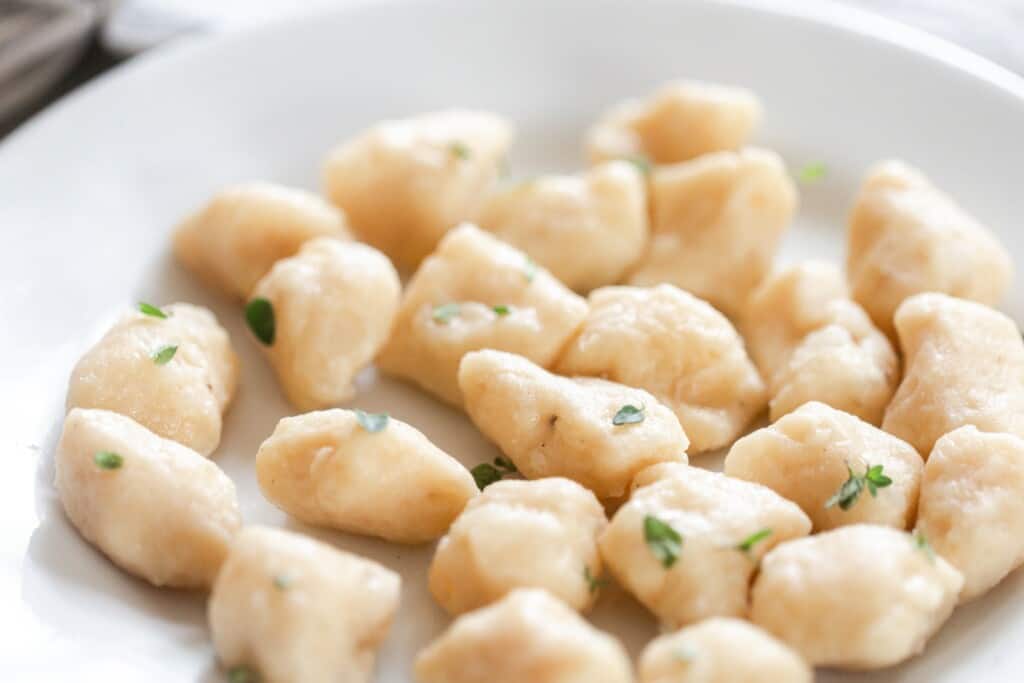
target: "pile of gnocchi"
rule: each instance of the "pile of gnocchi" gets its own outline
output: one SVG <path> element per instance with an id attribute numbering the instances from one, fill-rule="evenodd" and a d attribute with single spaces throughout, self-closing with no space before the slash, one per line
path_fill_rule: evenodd
<path id="1" fill-rule="evenodd" d="M 777 267 L 775 254 L 798 206 L 798 190 L 779 154 L 746 144 L 763 115 L 758 97 L 741 88 L 679 80 L 607 111 L 586 134 L 587 171 L 512 182 L 502 173 L 514 128 L 495 113 L 452 109 L 377 124 L 334 149 L 323 167 L 324 196 L 262 182 L 224 188 L 177 226 L 172 247 L 181 264 L 209 287 L 234 298 L 296 414 L 281 420 L 255 453 L 255 474 L 265 499 L 303 523 L 405 544 L 437 543 L 425 583 L 452 622 L 413 662 L 418 683 L 806 683 L 817 667 L 869 670 L 893 666 L 922 652 L 957 606 L 982 595 L 1024 562 L 1024 343 L 1015 322 L 995 309 L 1011 280 L 1012 261 L 993 235 L 912 166 L 889 160 L 869 169 L 849 216 L 846 268 L 817 260 Z M 208 616 L 215 651 L 231 683 L 360 683 L 368 680 L 401 598 L 401 577 L 383 565 L 292 531 L 244 524 L 234 485 L 213 460 L 241 373 L 231 339 L 209 310 L 189 303 L 140 304 L 85 353 L 72 372 L 54 482 L 67 516 L 83 537 L 125 571 L 158 586 L 209 591 Z M 337 407 L 356 397 L 355 376 L 371 364 L 460 409 L 504 455 L 470 469 L 394 416 Z M 583 618 L 613 580 L 651 612 L 664 629 L 633 663 L 620 642 Z M 726 453 L 721 473 L 701 464 L 715 452 Z"/>

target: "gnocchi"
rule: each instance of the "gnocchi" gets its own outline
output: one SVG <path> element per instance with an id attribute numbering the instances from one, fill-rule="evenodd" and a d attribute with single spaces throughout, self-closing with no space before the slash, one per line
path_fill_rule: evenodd
<path id="1" fill-rule="evenodd" d="M 444 633 L 418 654 L 415 663 L 415 676 L 419 683 L 580 683 L 598 680 L 602 683 L 632 683 L 633 679 L 630 661 L 623 647 L 616 639 L 594 628 L 571 609 L 545 591 L 537 589 L 517 589 L 492 605 L 458 617 Z"/>
<path id="2" fill-rule="evenodd" d="M 751 148 L 737 151 L 715 152 L 687 162 L 653 169 L 650 182 L 650 201 L 652 209 L 651 238 L 647 251 L 629 278 L 629 284 L 645 286 L 666 282 L 691 292 L 732 318 L 739 317 L 747 298 L 769 272 L 779 243 L 796 209 L 798 195 L 779 155 L 763 149 Z"/>
<path id="3" fill-rule="evenodd" d="M 326 161 L 324 169 L 324 188 L 329 198 L 346 212 L 357 236 L 387 254 L 400 269 L 413 269 L 429 254 L 447 231 L 461 222 L 474 219 L 486 194 L 497 178 L 513 136 L 512 126 L 505 119 L 487 112 L 453 109 L 428 113 L 405 119 L 381 122 L 335 149 Z"/>
<path id="4" fill-rule="evenodd" d="M 319 237 L 350 239 L 346 219 L 343 213 L 316 195 L 305 191 L 263 182 L 257 182 L 228 187 L 215 195 L 207 204 L 185 219 L 177 228 L 173 240 L 174 252 L 178 260 L 201 279 L 226 294 L 241 299 L 247 298 L 258 280 L 264 276 L 279 259 L 293 256 L 306 241 Z"/>
<path id="5" fill-rule="evenodd" d="M 941 557 L 934 556 L 910 534 L 883 526 L 856 524 L 784 543 L 765 555 L 751 594 L 751 620 L 799 652 L 811 665 L 855 669 L 876 669 L 894 665 L 922 652 L 926 642 L 950 616 L 963 582 L 962 575 Z"/>
<path id="6" fill-rule="evenodd" d="M 377 649 L 388 632 L 400 599 L 401 579 L 396 573 L 376 563 L 296 533 L 251 525 L 238 534 L 214 585 L 207 609 L 210 629 L 219 660 L 230 671 L 274 683 L 365 683 L 370 680 Z"/>
<path id="7" fill-rule="evenodd" d="M 71 374 L 66 402 L 68 411 L 75 407 L 104 409 L 124 414 L 160 436 L 172 439 L 204 455 L 210 455 L 220 442 L 223 414 L 230 403 L 237 387 L 239 366 L 228 335 L 209 310 L 180 302 L 161 308 L 142 306 L 151 313 L 134 312 L 126 315 L 78 361 Z"/>
<path id="8" fill-rule="evenodd" d="M 438 546 L 429 570 L 429 586 L 434 597 L 449 613 L 455 615 L 488 605 L 520 586 L 542 588 L 579 611 L 589 608 L 595 599 L 601 576 L 601 566 L 596 539 L 607 523 L 603 509 L 593 493 L 574 482 L 563 478 L 546 478 L 532 481 L 502 480 L 487 486 L 481 494 L 470 501 Z"/>
<path id="9" fill-rule="evenodd" d="M 182 588 L 209 588 L 228 553 L 229 544 L 242 525 L 234 484 L 215 464 L 184 445 L 157 435 L 127 416 L 104 410 L 74 408 L 67 414 L 55 459 L 55 487 L 68 518 L 85 539 L 97 547 L 119 567 L 155 585 Z"/>
<path id="10" fill-rule="evenodd" d="M 724 470 L 727 475 L 761 484 L 799 505 L 810 518 L 817 532 L 856 523 L 870 523 L 905 529 L 914 522 L 923 468 L 922 458 L 909 444 L 853 416 L 818 402 L 810 402 L 772 424 L 738 440 L 726 456 Z"/>
<path id="11" fill-rule="evenodd" d="M 749 584 L 761 556 L 776 544 L 810 533 L 811 521 L 797 506 L 765 487 L 684 464 L 668 463 L 648 467 L 637 475 L 629 500 L 616 513 L 599 539 L 601 555 L 615 579 L 658 617 L 665 626 L 676 627 L 714 616 L 746 616 Z"/>
<path id="12" fill-rule="evenodd" d="M 260 341 L 290 402 L 300 410 L 316 410 L 351 399 L 355 395 L 354 380 L 359 371 L 369 364 L 388 338 L 399 306 L 401 285 L 397 272 L 385 256 L 368 245 L 325 238 L 308 241 L 296 255 L 280 261 L 255 285 L 251 300 L 268 302 L 274 325 L 270 336 L 261 333 Z"/>
<path id="13" fill-rule="evenodd" d="M 901 303 L 910 296 L 923 292 L 934 291 L 991 305 L 998 303 L 1009 286 L 1012 276 L 1012 265 L 1008 254 L 993 235 L 917 170 L 899 161 L 885 161 L 869 170 L 850 216 L 846 266 L 853 297 L 870 315 L 876 325 L 890 336 L 894 335 L 893 317 Z"/>
<path id="14" fill-rule="evenodd" d="M 586 301 L 569 290 L 546 271 L 536 266 L 525 254 L 472 225 L 466 224 L 449 233 L 440 243 L 436 252 L 426 260 L 407 286 L 392 334 L 378 357 L 378 367 L 387 372 L 412 381 L 448 403 L 461 405 L 463 399 L 457 379 L 459 363 L 464 354 L 477 349 L 490 348 L 517 353 L 544 367 L 550 366 L 563 346 L 583 321 L 587 311 Z"/>
<path id="15" fill-rule="evenodd" d="M 908 298 L 896 312 L 895 323 L 904 355 L 905 375 L 884 415 L 883 429 L 907 441 L 925 456 L 931 451 L 937 439 L 958 427 L 970 424 L 984 431 L 1008 433 L 1024 437 L 1024 344 L 1016 324 L 1007 316 L 983 305 L 937 293 L 925 293 Z"/>
<path id="16" fill-rule="evenodd" d="M 985 433 L 970 425 L 954 430 L 937 440 L 924 469 L 917 529 L 937 553 L 962 572 L 965 579 L 959 602 L 965 602 L 982 595 L 1024 562 L 1024 440 L 1013 435 Z"/>
<path id="17" fill-rule="evenodd" d="M 671 285 L 660 285 L 651 288 L 609 287 L 596 290 L 589 297 L 590 311 L 580 330 L 564 351 L 554 369 L 561 374 L 599 377 L 646 390 L 674 412 L 690 440 L 691 453 L 699 453 L 729 445 L 764 407 L 767 397 L 765 385 L 745 351 L 743 340 L 725 317 L 705 302 Z"/>
<path id="18" fill-rule="evenodd" d="M 526 478 L 564 477 L 577 481 L 604 500 L 619 498 L 625 494 L 634 475 L 646 466 L 665 461 L 686 462 L 687 437 L 673 413 L 647 392 L 595 378 L 566 378 L 552 374 L 521 356 L 493 350 L 484 350 L 466 354 L 459 369 L 459 382 L 466 400 L 466 410 L 476 426 L 504 452 Z"/>
<path id="19" fill-rule="evenodd" d="M 684 161 L 716 151 L 736 149 L 744 144 L 762 117 L 762 107 L 757 97 L 747 89 L 684 80 L 666 83 L 647 100 L 630 100 L 620 103 L 604 115 L 588 132 L 586 138 L 587 153 L 592 161 L 621 158 L 641 157 L 659 165 Z"/>
<path id="20" fill-rule="evenodd" d="M 798 654 L 763 630 L 743 620 L 726 617 L 715 617 L 659 637 L 647 645 L 639 660 L 639 683 L 812 683 L 814 677 L 811 669 Z"/>
<path id="21" fill-rule="evenodd" d="M 641 255 L 648 238 L 648 224 L 645 179 L 632 163 L 613 161 L 595 167 L 581 176 L 543 176 L 494 193 L 485 203 L 478 220 L 481 227 L 522 250 L 571 289 L 583 291 L 618 282 Z M 586 250 L 578 247 L 587 244 Z"/>
<path id="22" fill-rule="evenodd" d="M 271 502 L 303 522 L 382 538 L 399 543 L 420 543 L 440 538 L 478 490 L 471 475 L 459 462 L 430 442 L 423 434 L 404 422 L 381 415 L 336 409 L 283 418 L 256 455 L 256 474 L 261 490 Z"/>

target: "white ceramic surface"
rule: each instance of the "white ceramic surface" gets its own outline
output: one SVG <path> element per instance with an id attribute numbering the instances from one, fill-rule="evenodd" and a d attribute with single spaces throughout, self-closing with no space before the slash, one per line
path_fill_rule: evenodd
<path id="1" fill-rule="evenodd" d="M 188 300 L 211 306 L 228 326 L 243 358 L 243 383 L 216 460 L 237 481 L 247 521 L 298 527 L 261 499 L 251 464 L 257 446 L 288 410 L 235 305 L 197 286 L 169 257 L 167 236 L 176 219 L 222 184 L 259 177 L 316 188 L 320 161 L 331 144 L 378 119 L 458 104 L 495 109 L 520 125 L 512 168 L 523 173 L 580 166 L 580 132 L 608 104 L 680 75 L 749 85 L 763 97 L 768 115 L 757 141 L 780 150 L 793 166 L 823 160 L 832 171 L 822 184 L 804 188 L 800 219 L 786 241 L 784 257 L 842 257 L 844 215 L 864 167 L 881 157 L 901 156 L 918 165 L 997 231 L 1024 266 L 1017 224 L 1024 212 L 1018 169 L 1024 156 L 1024 86 L 1013 75 L 945 43 L 876 19 L 815 2 L 768 11 L 741 3 L 604 0 L 428 0 L 357 3 L 332 13 L 217 39 L 182 43 L 132 62 L 53 107 L 0 145 L 0 433 L 4 447 L 0 494 L 0 677 L 6 681 L 220 681 L 205 625 L 203 596 L 156 590 L 122 574 L 77 536 L 64 518 L 51 488 L 52 453 L 61 423 L 66 376 L 78 355 L 132 302 Z M 998 682 L 1021 680 L 1024 661 L 1024 573 L 1018 572 L 992 593 L 958 612 L 921 657 L 892 671 L 863 676 L 822 673 L 819 681 Z M 447 622 L 426 594 L 424 573 L 431 551 L 302 529 L 403 571 L 406 581 L 402 610 L 381 654 L 377 682 L 408 682 L 412 654 Z M 493 456 L 493 450 L 459 413 L 371 371 L 364 374 L 357 405 L 406 419 L 469 465 Z M 605 595 L 594 620 L 623 637 L 634 652 L 655 632 L 654 622 L 623 593 Z M 1007 309 L 1021 319 L 1024 295 L 1014 291 Z"/>

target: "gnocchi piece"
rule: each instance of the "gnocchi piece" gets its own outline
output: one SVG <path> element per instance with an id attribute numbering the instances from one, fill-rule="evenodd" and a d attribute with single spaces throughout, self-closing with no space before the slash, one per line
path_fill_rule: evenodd
<path id="1" fill-rule="evenodd" d="M 472 476 L 457 460 L 435 446 L 420 432 L 398 419 L 335 408 L 282 419 L 270 437 L 260 447 L 256 457 L 256 474 L 261 489 L 269 501 L 303 522 L 381 538 L 399 543 L 420 543 L 440 538 L 478 490 Z"/>
<path id="2" fill-rule="evenodd" d="M 264 276 L 279 259 L 293 256 L 306 241 L 319 237 L 349 238 L 346 220 L 343 213 L 316 195 L 305 191 L 268 183 L 256 182 L 228 187 L 218 193 L 204 206 L 186 218 L 176 229 L 173 242 L 175 255 L 179 261 L 208 284 L 231 296 L 245 299 L 260 278 Z"/>
<path id="3" fill-rule="evenodd" d="M 387 634 L 398 606 L 401 583 L 399 575 L 384 566 L 296 533 L 266 527 L 248 526 L 237 536 L 215 584 L 207 607 L 211 634 L 219 660 L 228 670 L 250 673 L 251 679 L 279 683 L 365 683 L 370 680 L 378 648 Z"/>
<path id="4" fill-rule="evenodd" d="M 1024 440 L 1013 435 L 985 433 L 972 426 L 963 426 L 937 440 L 924 469 L 917 529 L 936 552 L 964 574 L 964 585 L 959 597 L 962 603 L 982 595 L 1024 563 Z"/>
<path id="5" fill-rule="evenodd" d="M 988 432 L 1004 432 L 1024 437 L 1024 344 L 1016 324 L 1008 316 L 982 305 L 936 293 L 925 293 L 908 298 L 897 311 L 895 323 L 904 356 L 905 370 L 903 379 L 885 413 L 883 429 L 909 442 L 924 456 L 931 451 L 937 438 L 968 423 Z"/>
<path id="6" fill-rule="evenodd" d="M 74 408 L 68 413 L 57 449 L 55 465 L 55 487 L 67 516 L 83 537 L 124 570 L 157 586 L 184 588 L 209 588 L 228 552 L 229 544 L 242 525 L 234 484 L 215 464 L 182 444 L 158 436 L 127 416 L 104 410 Z"/>
<path id="7" fill-rule="evenodd" d="M 794 648 L 812 665 L 856 669 L 875 669 L 891 666 L 923 651 L 926 642 L 950 616 L 963 582 L 961 574 L 942 558 L 932 555 L 908 533 L 877 525 L 855 524 L 782 544 L 765 556 L 751 594 L 751 620 Z"/>
<path id="8" fill-rule="evenodd" d="M 411 380 L 448 403 L 461 405 L 463 399 L 457 380 L 459 363 L 464 354 L 477 349 L 490 348 L 517 353 L 544 367 L 551 366 L 560 350 L 582 322 L 587 312 L 586 300 L 570 291 L 546 271 L 537 267 L 525 254 L 467 223 L 448 234 L 431 257 L 426 260 L 407 286 L 393 332 L 378 358 L 378 367 L 386 372 Z"/>
<path id="9" fill-rule="evenodd" d="M 443 634 L 419 653 L 414 664 L 417 683 L 578 683 L 590 681 L 605 683 L 633 683 L 631 664 L 623 646 L 613 637 L 596 629 L 563 603 L 541 589 L 517 589 L 496 603 L 457 618 Z"/>
<path id="10" fill-rule="evenodd" d="M 673 410 L 690 440 L 692 454 L 729 445 L 765 406 L 767 395 L 764 383 L 745 351 L 743 340 L 725 317 L 708 304 L 672 285 L 660 285 L 652 288 L 608 287 L 595 290 L 589 297 L 590 311 L 581 329 L 562 354 L 555 368 L 559 374 L 593 376 L 644 389 Z"/>
<path id="11" fill-rule="evenodd" d="M 899 161 L 885 161 L 869 170 L 850 216 L 846 267 L 853 298 L 864 307 L 878 327 L 890 336 L 894 336 L 893 315 L 904 300 L 917 293 L 934 291 L 991 305 L 997 304 L 1009 286 L 1012 276 L 1012 263 L 1006 251 L 994 236 L 917 170 Z"/>
<path id="12" fill-rule="evenodd" d="M 749 583 L 761 556 L 777 544 L 809 533 L 812 523 L 799 508 L 765 487 L 680 463 L 664 463 L 645 469 L 634 479 L 632 496 L 616 513 L 599 539 L 600 554 L 615 578 L 666 625 L 676 627 L 714 616 L 746 616 Z"/>
<path id="13" fill-rule="evenodd" d="M 79 360 L 71 374 L 66 402 L 67 411 L 75 407 L 104 409 L 126 415 L 160 436 L 172 439 L 206 456 L 215 450 L 220 441 L 223 415 L 234 395 L 238 383 L 239 365 L 228 335 L 211 312 L 202 307 L 179 303 L 157 309 L 164 318 L 139 312 L 128 313 L 94 346 Z"/>
<path id="14" fill-rule="evenodd" d="M 265 300 L 269 302 L 273 327 L 269 337 L 262 331 L 259 338 L 289 401 L 299 410 L 314 410 L 351 399 L 355 395 L 354 378 L 369 363 L 388 338 L 399 307 L 401 285 L 397 272 L 385 256 L 371 247 L 358 243 L 319 238 L 306 243 L 295 256 L 281 260 L 258 282 L 252 293 L 252 301 Z"/>
<path id="15" fill-rule="evenodd" d="M 620 158 L 640 157 L 658 164 L 676 163 L 716 151 L 736 149 L 745 143 L 762 117 L 762 104 L 751 91 L 741 88 L 684 80 L 666 83 L 647 100 L 628 100 L 619 104 L 604 115 L 588 132 L 586 140 L 587 152 L 592 161 Z"/>
<path id="16" fill-rule="evenodd" d="M 662 462 L 686 462 L 688 439 L 673 413 L 645 391 L 595 378 L 566 378 L 548 372 L 521 356 L 485 349 L 465 355 L 459 370 L 459 382 L 466 399 L 466 409 L 474 424 L 506 454 L 526 478 L 567 477 L 592 490 L 602 501 L 624 496 L 634 475 L 646 466 Z"/>
<path id="17" fill-rule="evenodd" d="M 813 672 L 798 654 L 763 630 L 740 619 L 724 617 L 715 617 L 655 639 L 644 649 L 639 662 L 639 683 L 813 683 Z"/>
<path id="18" fill-rule="evenodd" d="M 429 571 L 429 588 L 440 605 L 453 615 L 473 610 L 498 600 L 516 588 L 527 587 L 543 588 L 578 611 L 588 609 L 596 597 L 601 571 L 596 539 L 607 523 L 603 508 L 593 493 L 574 482 L 563 478 L 548 478 L 531 481 L 508 480 L 491 484 L 478 496 L 470 501 L 438 546 Z"/>
<path id="19" fill-rule="evenodd" d="M 621 160 L 602 164 L 579 176 L 545 176 L 516 185 L 492 195 L 485 204 L 478 219 L 480 226 L 525 252 L 571 289 L 583 291 L 618 282 L 640 257 L 647 242 L 648 232 L 645 180 L 635 165 Z"/>
<path id="20" fill-rule="evenodd" d="M 513 136 L 512 125 L 503 118 L 487 112 L 454 109 L 428 113 L 405 119 L 381 122 L 335 149 L 327 159 L 324 169 L 324 187 L 330 200 L 345 210 L 358 237 L 386 253 L 401 269 L 413 269 L 431 252 L 444 234 L 459 223 L 474 219 L 487 192 L 496 181 Z"/>
<path id="21" fill-rule="evenodd" d="M 724 462 L 724 472 L 729 476 L 761 484 L 799 505 L 812 521 L 816 532 L 856 523 L 870 523 L 905 529 L 914 521 L 923 467 L 922 458 L 909 444 L 853 416 L 818 402 L 810 402 L 772 424 L 740 439 L 731 448 Z"/>
<path id="22" fill-rule="evenodd" d="M 688 162 L 654 169 L 651 174 L 650 199 L 652 210 L 651 239 L 646 253 L 629 279 L 629 284 L 646 286 L 664 282 L 676 285 L 707 301 L 731 318 L 738 317 L 747 298 L 769 272 L 779 243 L 796 209 L 797 193 L 781 159 L 772 151 L 752 148 L 734 152 L 730 151 L 713 153 Z"/>

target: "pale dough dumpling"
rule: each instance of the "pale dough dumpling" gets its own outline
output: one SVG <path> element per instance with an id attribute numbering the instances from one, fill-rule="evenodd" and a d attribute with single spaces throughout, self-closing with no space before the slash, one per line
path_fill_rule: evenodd
<path id="1" fill-rule="evenodd" d="M 399 575 L 379 564 L 294 532 L 250 525 L 237 536 L 214 586 L 208 605 L 209 625 L 217 656 L 227 670 L 252 672 L 249 679 L 277 683 L 367 683 L 371 678 L 377 650 L 388 631 L 398 606 L 401 583 Z"/>
<path id="2" fill-rule="evenodd" d="M 410 380 L 447 402 L 460 406 L 462 398 L 457 379 L 459 363 L 464 354 L 477 349 L 492 348 L 520 354 L 545 367 L 550 367 L 559 352 L 587 315 L 587 303 L 521 252 L 468 223 L 446 235 L 435 253 L 426 260 L 407 286 L 392 335 L 378 358 L 378 366 L 384 371 Z"/>
<path id="3" fill-rule="evenodd" d="M 283 418 L 269 438 L 260 447 L 256 457 L 256 474 L 261 489 L 269 501 L 304 522 L 404 543 L 421 543 L 441 537 L 478 489 L 468 470 L 411 426 L 393 418 L 336 409 Z"/>
<path id="4" fill-rule="evenodd" d="M 704 302 L 670 284 L 650 288 L 628 287 L 605 287 L 592 292 L 589 298 L 590 311 L 581 329 L 562 354 L 554 369 L 561 374 L 598 377 L 644 389 L 675 412 L 691 443 L 691 454 L 728 446 L 766 405 L 767 393 L 763 381 L 746 353 L 743 340 L 726 317 Z"/>
<path id="5" fill-rule="evenodd" d="M 796 191 L 781 159 L 775 152 L 752 148 L 734 152 L 716 152 L 688 162 L 653 169 L 650 183 L 650 200 L 652 208 L 651 238 L 647 252 L 630 278 L 629 284 L 646 286 L 664 282 L 674 284 L 706 300 L 730 317 L 738 317 L 749 294 L 769 272 L 780 240 L 789 224 L 797 204 Z"/>
<path id="6" fill-rule="evenodd" d="M 67 516 L 80 533 L 121 568 L 156 585 L 183 588 L 209 588 L 214 579 L 242 522 L 234 484 L 216 465 L 198 453 L 174 441 L 160 437 L 128 417 L 110 411 L 75 408 L 67 415 L 56 455 L 55 486 Z"/>
<path id="7" fill-rule="evenodd" d="M 673 413 L 645 391 L 595 378 L 566 378 L 548 372 L 521 356 L 492 350 L 467 353 L 460 367 L 459 382 L 466 399 L 466 410 L 476 426 L 512 460 L 523 475 L 530 479 L 560 476 L 575 480 L 604 500 L 618 498 L 625 494 L 634 475 L 647 466 L 661 462 L 686 462 L 687 437 Z"/>
<path id="8" fill-rule="evenodd" d="M 405 119 L 381 122 L 340 146 L 331 153 L 324 167 L 324 189 L 331 201 L 343 208 L 360 238 L 384 252 L 402 269 L 413 269 L 431 252 L 444 233 L 463 221 L 474 219 L 488 191 L 498 177 L 513 135 L 512 126 L 505 119 L 487 112 L 454 109 L 429 113 Z"/>
<path id="9" fill-rule="evenodd" d="M 301 190 L 263 182 L 256 182 L 228 187 L 217 193 L 207 204 L 184 220 L 174 233 L 174 251 L 178 260 L 207 283 L 229 295 L 242 299 L 247 297 L 258 280 L 267 273 L 276 261 L 291 256 L 308 240 L 318 237 L 349 238 L 344 214 L 317 195 Z"/>
<path id="10" fill-rule="evenodd" d="M 992 233 L 964 211 L 949 197 L 930 183 L 919 171 L 899 161 L 886 161 L 869 170 L 849 219 L 847 272 L 854 299 L 863 306 L 880 329 L 893 337 L 893 315 L 905 299 L 917 293 L 935 291 L 992 305 L 1000 301 L 1012 279 L 1012 264 L 1009 256 Z"/>
<path id="11" fill-rule="evenodd" d="M 239 365 L 227 333 L 208 309 L 180 302 L 160 309 L 165 318 L 133 312 L 126 315 L 80 359 L 71 373 L 66 404 L 68 410 L 76 407 L 106 409 L 126 415 L 161 436 L 175 440 L 204 455 L 212 453 L 220 442 L 223 414 L 234 395 L 238 383 Z"/>
<path id="12" fill-rule="evenodd" d="M 784 543 L 765 556 L 751 594 L 751 621 L 790 645 L 812 665 L 856 669 L 875 669 L 894 665 L 922 651 L 927 640 L 941 627 L 953 610 L 963 582 L 961 574 L 942 558 L 933 554 L 908 533 L 881 526 L 858 524 Z"/>
<path id="13" fill-rule="evenodd" d="M 401 295 L 401 284 L 397 273 L 387 257 L 371 247 L 359 243 L 320 238 L 306 243 L 296 255 L 280 261 L 256 285 L 250 298 L 268 300 L 273 311 L 274 331 L 272 340 L 262 339 L 264 349 L 290 402 L 300 410 L 319 409 L 351 399 L 355 393 L 353 381 L 358 372 L 369 364 L 388 338 L 397 312 Z"/>
<path id="14" fill-rule="evenodd" d="M 487 200 L 478 219 L 480 226 L 525 252 L 571 289 L 583 291 L 618 282 L 641 255 L 647 243 L 648 225 L 645 179 L 633 163 L 614 161 L 602 164 L 581 175 L 573 176 L 544 176 L 498 191 Z"/>
<path id="15" fill-rule="evenodd" d="M 417 683 L 629 683 L 633 681 L 631 664 L 625 649 L 615 638 L 594 628 L 570 608 L 545 591 L 537 589 L 517 589 L 493 605 L 458 617 L 444 633 L 419 653 L 414 664 Z"/>
<path id="16" fill-rule="evenodd" d="M 798 507 L 767 488 L 699 468 L 674 463 L 656 465 L 641 472 L 634 481 L 630 500 L 619 509 L 598 541 L 602 557 L 616 580 L 657 616 L 664 625 L 676 627 L 714 616 L 746 616 L 749 583 L 762 555 L 777 544 L 809 533 L 812 523 Z M 677 534 L 679 546 L 674 557 L 660 554 L 658 544 L 665 536 L 652 536 L 652 524 L 656 533 L 660 525 L 667 525 Z"/>
<path id="17" fill-rule="evenodd" d="M 676 163 L 715 151 L 735 149 L 743 145 L 761 119 L 762 107 L 757 97 L 747 89 L 680 79 L 665 84 L 646 100 L 626 100 L 607 112 L 588 132 L 586 140 L 587 152 L 592 161 L 621 158 L 639 157 L 658 164 Z"/>
<path id="18" fill-rule="evenodd" d="M 965 581 L 959 600 L 964 602 L 979 596 L 997 584 L 1009 573 L 1024 563 L 1024 440 L 1013 435 L 984 433 L 970 425 L 954 430 L 937 441 L 924 468 L 917 528 L 935 551 L 963 573 Z"/>
<path id="19" fill-rule="evenodd" d="M 644 649 L 639 662 L 639 683 L 812 683 L 814 677 L 811 669 L 798 654 L 763 630 L 743 620 L 724 617 L 716 617 L 656 638 Z"/>
<path id="20" fill-rule="evenodd" d="M 430 568 L 429 581 L 431 593 L 450 614 L 458 614 L 485 606 L 519 587 L 543 588 L 577 610 L 588 609 L 596 597 L 601 574 L 601 563 L 597 548 L 597 536 L 606 526 L 604 510 L 593 493 L 574 482 L 563 478 L 548 478 L 531 481 L 508 480 L 492 484 L 469 503 L 439 544 Z"/>
<path id="21" fill-rule="evenodd" d="M 816 531 L 857 523 L 871 523 L 905 529 L 914 521 L 923 467 L 922 458 L 910 445 L 856 417 L 817 402 L 810 402 L 772 424 L 743 437 L 732 446 L 725 460 L 724 471 L 729 476 L 762 484 L 799 505 L 812 521 Z M 865 477 L 869 469 L 881 466 L 880 475 L 891 480 L 889 484 L 875 485 L 876 495 L 872 495 Z M 831 501 L 843 488 L 842 500 Z M 859 483 L 846 483 L 855 478 Z"/>
<path id="22" fill-rule="evenodd" d="M 1024 343 L 1019 329 L 1009 317 L 983 305 L 935 293 L 925 293 L 907 299 L 897 312 L 895 322 L 904 356 L 905 370 L 903 380 L 886 411 L 882 428 L 915 446 L 926 457 L 937 439 L 960 426 L 973 425 L 984 431 L 1010 433 L 1024 438 Z"/>

